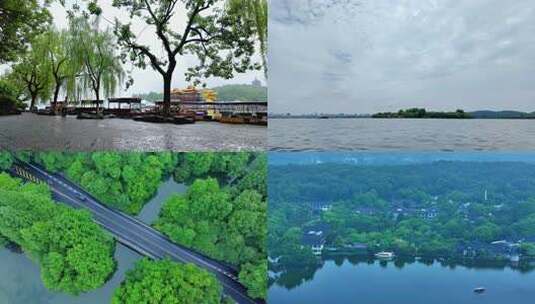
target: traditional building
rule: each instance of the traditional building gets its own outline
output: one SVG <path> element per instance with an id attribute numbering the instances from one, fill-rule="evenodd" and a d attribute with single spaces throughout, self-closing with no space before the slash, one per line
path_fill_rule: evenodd
<path id="1" fill-rule="evenodd" d="M 303 246 L 309 247 L 314 255 L 321 255 L 324 248 L 326 242 L 326 238 L 329 228 L 327 224 L 320 223 L 313 226 L 308 227 L 304 230 L 302 238 L 302 242 Z"/>

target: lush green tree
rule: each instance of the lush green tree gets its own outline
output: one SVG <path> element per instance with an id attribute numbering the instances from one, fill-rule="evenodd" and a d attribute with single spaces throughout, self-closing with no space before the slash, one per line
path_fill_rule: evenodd
<path id="1" fill-rule="evenodd" d="M 113 259 L 114 245 L 112 238 L 107 234 L 94 222 L 87 211 L 75 210 L 52 201 L 50 191 L 45 184 L 24 184 L 19 180 L 2 173 L 0 177 L 0 235 L 17 244 L 31 257 L 40 264 L 42 278 L 46 287 L 52 290 L 76 294 L 101 287 L 109 278 L 115 269 L 115 263 Z"/>
<path id="2" fill-rule="evenodd" d="M 267 298 L 267 264 L 266 260 L 262 260 L 262 262 L 256 265 L 249 263 L 244 264 L 241 269 L 239 275 L 240 280 L 248 290 L 249 295 L 254 298 Z"/>
<path id="3" fill-rule="evenodd" d="M 213 76 L 227 78 L 232 78 L 235 72 L 244 72 L 249 69 L 258 68 L 256 64 L 251 63 L 251 57 L 254 53 L 254 32 L 255 25 L 251 19 L 243 18 L 242 14 L 225 14 L 220 12 L 225 0 L 189 0 L 185 1 L 173 0 L 168 1 L 146 0 L 137 0 L 133 1 L 114 1 L 112 5 L 117 8 L 129 12 L 130 16 L 126 24 L 116 18 L 114 32 L 118 40 L 118 44 L 124 49 L 124 59 L 129 58 L 137 67 L 144 68 L 149 65 L 163 77 L 163 90 L 164 112 L 168 114 L 170 110 L 170 97 L 172 79 L 177 63 L 177 56 L 193 55 L 199 59 L 199 64 L 188 69 L 186 76 L 187 80 L 194 79 L 194 83 L 200 83 L 199 79 Z M 131 29 L 130 19 L 140 19 L 152 28 L 161 43 L 164 55 L 160 57 L 158 52 L 147 45 L 139 43 L 136 36 Z M 172 20 L 178 19 L 178 10 L 182 16 L 183 26 L 170 26 Z M 99 14 L 103 11 L 94 6 L 89 9 L 94 13 Z"/>
<path id="4" fill-rule="evenodd" d="M 154 261 L 143 259 L 136 263 L 134 269 L 127 272 L 125 281 L 121 285 L 116 291 L 112 299 L 112 304 L 124 304 L 131 303 L 148 304 L 171 303 L 181 304 L 208 303 L 221 303 L 221 297 L 222 289 L 215 277 L 206 271 L 199 268 L 192 264 L 178 264 L 168 260 Z"/>
<path id="5" fill-rule="evenodd" d="M 54 28 L 52 28 L 44 33 L 45 46 L 46 52 L 46 57 L 49 61 L 50 73 L 51 73 L 54 84 L 52 105 L 55 107 L 57 103 L 62 86 L 66 86 L 68 82 L 74 82 L 81 69 L 81 65 L 73 60 L 75 58 L 70 52 L 75 48 L 68 44 L 74 42 L 67 30 L 62 30 L 60 31 Z"/>
<path id="6" fill-rule="evenodd" d="M 155 226 L 176 242 L 195 249 L 213 258 L 225 261 L 240 267 L 240 281 L 249 288 L 249 294 L 253 297 L 264 297 L 266 290 L 265 280 L 268 275 L 262 265 L 266 264 L 267 205 L 264 197 L 253 189 L 245 189 L 233 197 L 234 190 L 220 187 L 215 179 L 209 178 L 204 180 L 198 179 L 191 185 L 185 195 L 177 195 L 168 200 L 163 206 L 158 220 Z"/>
<path id="7" fill-rule="evenodd" d="M 46 99 L 50 96 L 52 82 L 52 78 L 49 72 L 50 70 L 50 63 L 42 58 L 46 58 L 46 39 L 44 35 L 36 36 L 31 44 L 31 48 L 28 53 L 24 54 L 16 64 L 12 66 L 12 78 L 25 88 L 25 92 L 30 100 L 30 110 L 34 110 L 39 97 L 42 101 Z"/>
<path id="8" fill-rule="evenodd" d="M 23 53 L 35 36 L 45 31 L 51 20 L 51 16 L 46 7 L 42 6 L 42 1 L 32 0 L 19 1 L 17 0 L 2 0 L 0 3 L 0 64 L 13 61 Z"/>
<path id="9" fill-rule="evenodd" d="M 473 232 L 474 234 L 474 238 L 482 241 L 489 242 L 495 241 L 499 236 L 500 234 L 500 227 L 490 222 L 488 222 L 483 224 L 476 227 Z"/>
<path id="10" fill-rule="evenodd" d="M 237 14 L 243 16 L 245 19 L 250 20 L 255 31 L 260 48 L 260 54 L 262 58 L 264 73 L 267 79 L 267 71 L 268 67 L 267 62 L 268 22 L 268 0 L 227 0 L 226 6 L 229 14 Z"/>
<path id="11" fill-rule="evenodd" d="M 0 115 L 16 114 L 18 109 L 24 109 L 26 106 L 24 102 L 21 99 L 26 88 L 15 78 L 13 73 L 0 76 Z"/>
<path id="12" fill-rule="evenodd" d="M 71 49 L 69 55 L 73 62 L 72 66 L 82 66 L 82 72 L 79 77 L 80 83 L 75 87 L 83 93 L 93 92 L 96 100 L 100 100 L 102 92 L 106 97 L 114 94 L 120 84 L 123 80 L 125 75 L 120 58 L 116 53 L 117 47 L 111 32 L 107 31 L 100 31 L 98 27 L 98 21 L 91 25 L 86 17 L 70 17 L 69 37 L 71 41 L 68 42 Z M 99 110 L 99 103 L 97 102 L 97 113 Z"/>
<path id="13" fill-rule="evenodd" d="M 175 167 L 177 159 L 173 153 L 141 153 L 133 152 L 129 153 L 107 152 L 80 153 L 42 152 L 34 154 L 34 160 L 42 164 L 49 170 L 56 172 L 65 172 L 69 178 L 78 183 L 105 204 L 131 214 L 137 214 L 148 201 L 156 192 L 161 182 Z"/>

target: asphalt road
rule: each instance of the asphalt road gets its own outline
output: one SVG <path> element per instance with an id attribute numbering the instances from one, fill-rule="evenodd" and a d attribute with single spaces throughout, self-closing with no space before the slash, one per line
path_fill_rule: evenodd
<path id="1" fill-rule="evenodd" d="M 214 274 L 223 287 L 225 293 L 239 304 L 260 303 L 266 303 L 262 300 L 251 299 L 247 294 L 247 290 L 238 280 L 237 270 L 228 265 L 214 260 L 174 243 L 161 233 L 137 219 L 118 211 L 105 206 L 80 187 L 60 175 L 47 172 L 42 168 L 33 164 L 23 163 L 18 163 L 18 165 L 43 181 L 47 182 L 56 200 L 76 208 L 83 208 L 91 212 L 95 221 L 106 229 L 121 243 L 140 253 L 153 259 L 161 259 L 165 258 L 184 263 L 192 263 Z"/>

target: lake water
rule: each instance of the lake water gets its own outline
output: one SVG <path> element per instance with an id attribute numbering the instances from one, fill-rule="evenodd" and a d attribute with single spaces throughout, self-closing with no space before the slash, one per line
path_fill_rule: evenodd
<path id="1" fill-rule="evenodd" d="M 532 303 L 535 298 L 535 271 L 513 269 L 508 267 L 490 266 L 480 266 L 472 268 L 461 266 L 444 266 L 437 262 L 429 265 L 419 262 L 415 262 L 402 264 L 398 262 L 361 261 L 341 258 L 341 259 L 325 261 L 320 269 L 289 271 L 269 288 L 268 299 L 270 304 L 299 303 L 313 304 L 318 303 L 350 303 L 383 304 L 399 303 L 422 304 L 426 303 L 441 304 L 475 304 Z M 473 293 L 473 289 L 483 285 L 487 290 L 482 294 Z"/>
<path id="2" fill-rule="evenodd" d="M 44 287 L 40 277 L 40 269 L 38 265 L 30 260 L 25 254 L 11 251 L 12 250 L 4 248 L 0 249 L 0 303 L 5 304 L 92 304 L 109 303 L 114 292 L 124 279 L 126 272 L 133 267 L 136 261 L 143 257 L 123 245 L 117 243 L 115 258 L 118 263 L 118 267 L 112 278 L 102 287 L 93 291 L 77 296 L 72 296 L 61 293 L 55 293 L 48 290 Z M 177 184 L 171 179 L 161 185 L 156 196 L 149 202 L 145 206 L 137 217 L 147 223 L 152 223 L 157 217 L 160 208 L 170 195 L 174 193 L 184 193 L 187 187 L 182 184 Z"/>
<path id="3" fill-rule="evenodd" d="M 367 150 L 387 151 L 396 150 L 431 151 L 464 151 L 497 150 L 505 151 L 518 150 L 529 150 L 535 148 L 535 120 L 479 119 L 452 120 L 448 119 L 269 119 L 269 148 L 273 151 L 344 151 Z"/>
<path id="4" fill-rule="evenodd" d="M 54 116 L 41 116 L 29 113 L 23 113 L 22 115 L 0 117 L 0 145 L 9 149 L 58 150 L 85 151 L 112 150 L 160 151 L 164 150 L 183 151 L 218 151 L 265 150 L 267 143 L 267 130 L 266 126 L 224 124 L 215 122 L 200 122 L 184 125 L 145 123 L 126 119 L 83 120 L 79 120 L 71 116 L 66 117 Z"/>

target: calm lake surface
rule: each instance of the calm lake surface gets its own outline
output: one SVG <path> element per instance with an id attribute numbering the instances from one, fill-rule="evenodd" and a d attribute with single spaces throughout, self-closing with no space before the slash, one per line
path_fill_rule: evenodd
<path id="1" fill-rule="evenodd" d="M 479 119 L 361 119 L 269 119 L 269 148 L 273 151 L 335 151 L 376 150 L 381 151 L 396 150 L 431 151 L 445 151 L 512 150 L 531 149 L 535 148 L 535 120 Z"/>
<path id="2" fill-rule="evenodd" d="M 315 272 L 305 273 L 287 273 L 286 278 L 282 279 L 271 286 L 268 293 L 268 300 L 270 304 L 290 304 L 304 303 L 308 304 L 323 303 L 338 303 L 389 304 L 393 303 L 408 304 L 422 304 L 426 303 L 441 304 L 476 304 L 531 303 L 535 297 L 535 271 L 522 272 L 514 269 L 497 267 L 469 268 L 462 266 L 448 267 L 436 262 L 430 265 L 418 262 L 396 266 L 395 262 L 357 262 L 344 259 L 336 261 L 331 260 L 325 261 L 323 267 Z M 472 289 L 480 286 L 486 287 L 487 291 L 482 294 L 475 294 Z"/>
<path id="3" fill-rule="evenodd" d="M 46 289 L 43 284 L 40 277 L 40 269 L 38 265 L 30 260 L 25 254 L 15 252 L 4 248 L 0 249 L 0 303 L 5 304 L 94 304 L 109 303 L 114 292 L 124 279 L 126 272 L 133 267 L 136 261 L 143 257 L 123 245 L 117 243 L 115 258 L 118 263 L 118 267 L 112 278 L 102 287 L 94 291 L 76 296 L 72 296 L 65 294 L 52 292 Z M 148 203 L 145 206 L 137 217 L 147 223 L 152 223 L 157 217 L 160 208 L 170 195 L 174 193 L 184 193 L 187 187 L 182 184 L 177 184 L 171 179 L 161 185 L 156 196 Z"/>
<path id="4" fill-rule="evenodd" d="M 198 122 L 194 124 L 182 125 L 147 123 L 124 119 L 84 120 L 79 120 L 72 116 L 65 117 L 55 116 L 41 116 L 29 113 L 24 113 L 20 115 L 0 117 L 0 142 L 5 148 L 14 149 L 89 151 L 107 150 L 150 151 L 172 150 L 177 151 L 218 151 L 265 150 L 267 145 L 267 128 L 263 126 L 225 124 L 214 122 Z"/>

